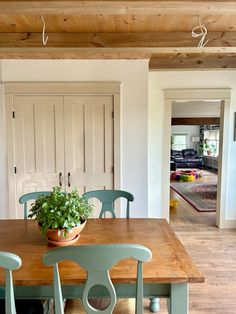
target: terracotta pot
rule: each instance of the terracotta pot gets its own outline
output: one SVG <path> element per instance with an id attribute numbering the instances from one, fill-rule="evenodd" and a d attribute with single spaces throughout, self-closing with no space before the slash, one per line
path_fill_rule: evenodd
<path id="1" fill-rule="evenodd" d="M 58 234 L 58 229 L 50 229 L 48 230 L 46 235 L 49 243 L 53 245 L 60 246 L 64 246 L 69 245 L 76 242 L 79 238 L 79 235 L 85 226 L 87 221 L 84 221 L 82 224 L 72 229 L 71 232 L 66 232 L 66 234 L 64 233 L 65 229 L 61 229 L 61 231 L 59 235 Z"/>

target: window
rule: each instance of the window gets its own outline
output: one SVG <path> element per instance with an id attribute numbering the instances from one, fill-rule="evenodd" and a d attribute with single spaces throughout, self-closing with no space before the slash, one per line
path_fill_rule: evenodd
<path id="1" fill-rule="evenodd" d="M 186 149 L 187 147 L 187 134 L 172 134 L 171 140 L 172 140 L 171 144 L 172 144 L 171 146 L 173 150 L 179 150 Z"/>
<path id="2" fill-rule="evenodd" d="M 216 157 L 219 155 L 219 137 L 220 131 L 218 130 L 213 130 L 209 131 L 205 131 L 204 134 L 204 143 L 203 148 L 204 146 L 203 155 L 207 155 L 211 156 Z"/>

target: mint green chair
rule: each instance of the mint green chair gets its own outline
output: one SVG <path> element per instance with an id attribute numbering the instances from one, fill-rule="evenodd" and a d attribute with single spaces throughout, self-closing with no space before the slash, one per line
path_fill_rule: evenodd
<path id="1" fill-rule="evenodd" d="M 4 268 L 6 276 L 5 285 L 5 300 L 0 300 L 0 313 L 13 314 L 44 314 L 44 309 L 40 301 L 40 300 L 33 299 L 29 300 L 25 299 L 14 300 L 14 291 L 12 274 L 12 270 L 15 270 L 21 267 L 22 263 L 21 258 L 17 255 L 12 253 L 0 251 L 0 268 Z"/>
<path id="2" fill-rule="evenodd" d="M 32 192 L 25 194 L 19 198 L 19 202 L 20 204 L 24 204 L 24 218 L 25 220 L 28 219 L 28 213 L 27 202 L 29 201 L 38 199 L 41 196 L 45 196 L 50 194 L 52 192 L 48 191 L 40 191 L 38 192 Z"/>
<path id="3" fill-rule="evenodd" d="M 130 218 L 130 202 L 134 202 L 134 198 L 132 194 L 128 192 L 120 190 L 95 190 L 84 193 L 82 196 L 86 199 L 89 200 L 89 199 L 94 198 L 98 199 L 102 204 L 101 212 L 100 213 L 99 218 L 101 218 L 105 217 L 105 212 L 110 212 L 112 216 L 112 218 L 116 218 L 115 211 L 114 202 L 119 198 L 124 198 L 127 200 L 126 213 L 126 218 Z"/>
<path id="4" fill-rule="evenodd" d="M 14 291 L 12 274 L 12 270 L 15 270 L 21 267 L 22 262 L 20 258 L 20 257 L 15 254 L 6 252 L 0 252 L 0 267 L 5 269 L 6 275 L 5 297 L 5 312 L 8 314 L 16 314 L 16 310 L 14 296 Z"/>
<path id="5" fill-rule="evenodd" d="M 97 314 L 99 313 L 108 314 L 112 313 L 116 303 L 116 292 L 109 275 L 109 269 L 111 268 L 121 260 L 132 258 L 138 260 L 137 273 L 136 306 L 136 314 L 143 314 L 143 288 L 142 267 L 142 263 L 150 260 L 152 256 L 151 251 L 144 246 L 132 244 L 98 244 L 96 245 L 87 245 L 64 247 L 52 249 L 46 252 L 43 257 L 44 263 L 49 266 L 53 266 L 54 276 L 54 287 L 55 309 L 56 314 L 64 314 L 64 305 L 59 274 L 58 263 L 66 260 L 70 260 L 79 264 L 83 268 L 87 270 L 87 278 L 82 297 L 82 301 L 85 309 L 88 314 Z M 104 287 L 109 291 L 110 297 L 110 304 L 103 310 L 93 308 L 88 301 L 90 289 L 96 285 L 100 285 Z"/>
<path id="6" fill-rule="evenodd" d="M 39 191 L 37 192 L 32 192 L 22 195 L 19 199 L 19 203 L 24 205 L 24 219 L 27 220 L 28 218 L 28 210 L 27 203 L 28 201 L 32 201 L 37 199 L 41 196 L 46 196 L 50 194 L 52 192 L 48 191 Z M 51 300 L 49 299 L 47 300 L 45 300 L 45 304 L 44 305 L 45 309 L 44 312 L 49 314 L 51 305 Z"/>

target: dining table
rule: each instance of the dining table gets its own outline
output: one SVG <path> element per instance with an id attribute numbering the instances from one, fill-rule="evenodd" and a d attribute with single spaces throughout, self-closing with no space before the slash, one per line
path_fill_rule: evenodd
<path id="1" fill-rule="evenodd" d="M 165 219 L 147 218 L 131 218 L 127 219 L 119 218 L 107 218 L 105 219 L 89 219 L 77 242 L 72 245 L 77 246 L 91 244 L 107 244 L 124 243 L 144 245 L 152 251 L 152 259 L 148 262 L 143 264 L 143 295 L 153 300 L 161 297 L 168 298 L 169 314 L 187 314 L 189 306 L 189 283 L 204 283 L 204 276 L 198 269 L 171 227 Z M 36 221 L 30 219 L 26 220 L 20 219 L 0 220 L 0 250 L 14 253 L 20 256 L 22 260 L 22 267 L 13 272 L 15 292 L 15 298 L 30 298 L 53 299 L 53 268 L 44 265 L 42 258 L 45 252 L 55 247 L 48 244 L 46 239 L 41 233 Z M 111 279 L 115 287 L 118 298 L 135 298 L 136 292 L 137 262 L 131 259 L 121 261 L 110 270 Z M 81 298 L 87 274 L 80 266 L 71 261 L 64 261 L 59 264 L 63 295 L 65 299 Z M 4 298 L 4 285 L 5 281 L 4 272 L 0 269 L 0 298 Z"/>

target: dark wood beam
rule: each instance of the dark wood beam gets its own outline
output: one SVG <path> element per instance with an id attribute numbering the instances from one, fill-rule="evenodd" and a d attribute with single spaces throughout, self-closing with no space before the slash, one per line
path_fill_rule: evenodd
<path id="1" fill-rule="evenodd" d="M 218 117 L 196 117 L 192 118 L 172 118 L 171 123 L 173 125 L 219 125 L 220 123 L 220 118 Z"/>

